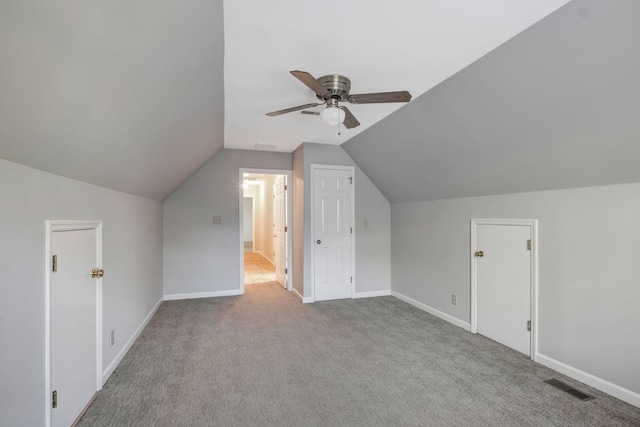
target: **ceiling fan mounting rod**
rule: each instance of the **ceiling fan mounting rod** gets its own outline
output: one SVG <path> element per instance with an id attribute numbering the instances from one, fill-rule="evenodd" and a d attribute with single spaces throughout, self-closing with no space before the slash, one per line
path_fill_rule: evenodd
<path id="1" fill-rule="evenodd" d="M 316 93 L 316 97 L 321 100 L 328 100 L 334 99 L 338 101 L 347 101 L 351 87 L 351 82 L 347 77 L 336 74 L 331 75 L 326 75 L 319 78 L 316 80 L 330 93 L 320 95 Z"/>
<path id="2" fill-rule="evenodd" d="M 329 98 L 326 103 L 326 107 L 338 107 L 339 105 L 339 99 L 335 98 Z"/>

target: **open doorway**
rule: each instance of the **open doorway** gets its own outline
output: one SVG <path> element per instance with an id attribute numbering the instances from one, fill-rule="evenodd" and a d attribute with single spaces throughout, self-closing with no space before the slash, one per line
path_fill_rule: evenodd
<path id="1" fill-rule="evenodd" d="M 291 236 L 289 232 L 289 225 L 291 214 L 291 197 L 288 184 L 291 179 L 291 171 L 269 170 L 240 169 L 240 177 L 242 185 L 240 195 L 241 250 L 242 290 L 247 285 L 269 282 L 275 282 L 287 290 L 291 290 L 292 285 L 289 266 L 290 260 Z"/>

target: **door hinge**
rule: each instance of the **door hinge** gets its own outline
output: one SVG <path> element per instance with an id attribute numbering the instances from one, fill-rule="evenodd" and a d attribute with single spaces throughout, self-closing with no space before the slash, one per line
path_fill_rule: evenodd
<path id="1" fill-rule="evenodd" d="M 288 232 L 288 228 L 286 225 L 284 228 L 284 232 Z"/>
<path id="2" fill-rule="evenodd" d="M 531 320 L 527 321 L 527 331 L 531 331 L 531 321 L 529 321 Z"/>
<path id="3" fill-rule="evenodd" d="M 289 269 L 285 268 L 284 273 L 287 274 L 288 274 L 288 270 Z"/>
<path id="4" fill-rule="evenodd" d="M 350 234 L 353 234 L 353 229 L 354 228 L 350 227 Z"/>
<path id="5" fill-rule="evenodd" d="M 55 389 L 52 393 L 52 408 L 57 408 L 57 392 Z"/>
<path id="6" fill-rule="evenodd" d="M 288 188 L 288 187 L 285 183 L 284 188 L 285 192 Z"/>
<path id="7" fill-rule="evenodd" d="M 91 277 L 94 278 L 100 278 L 104 276 L 104 271 L 103 269 L 95 268 L 91 270 Z"/>
<path id="8" fill-rule="evenodd" d="M 53 255 L 52 260 L 52 270 L 53 272 L 57 272 L 57 255 Z"/>
<path id="9" fill-rule="evenodd" d="M 532 242 L 529 238 L 529 240 L 527 240 L 527 250 L 531 250 L 532 248 Z"/>
<path id="10" fill-rule="evenodd" d="M 348 179 L 350 182 L 350 184 L 353 184 L 353 177 L 349 177 Z"/>
<path id="11" fill-rule="evenodd" d="M 353 278 L 351 275 L 350 279 L 350 283 L 353 283 Z"/>

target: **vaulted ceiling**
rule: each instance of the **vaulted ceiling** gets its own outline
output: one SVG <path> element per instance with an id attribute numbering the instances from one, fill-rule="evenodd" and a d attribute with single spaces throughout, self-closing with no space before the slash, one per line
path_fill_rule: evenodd
<path id="1" fill-rule="evenodd" d="M 613 184 L 640 181 L 640 9 L 640 2 L 632 0 L 611 2 L 576 0 L 507 42 L 382 121 L 345 143 L 344 148 L 392 203 Z"/>
<path id="2" fill-rule="evenodd" d="M 274 145 L 277 151 L 291 152 L 303 141 L 342 145 L 392 202 L 398 202 L 635 181 L 640 181 L 638 129 L 640 60 L 639 3 L 633 0 L 611 2 L 572 0 L 541 0 L 433 1 L 398 0 L 390 7 L 359 0 L 314 3 L 289 0 L 198 0 L 141 2 L 60 0 L 7 0 L 0 3 L 0 157 L 71 178 L 161 201 L 223 147 L 253 149 L 257 144 Z M 409 104 L 349 105 L 363 125 L 351 130 L 324 127 L 316 117 L 296 113 L 266 118 L 265 112 L 316 101 L 312 92 L 287 72 L 294 69 L 306 70 L 316 76 L 337 73 L 351 77 L 353 93 L 408 90 L 415 96 Z"/>

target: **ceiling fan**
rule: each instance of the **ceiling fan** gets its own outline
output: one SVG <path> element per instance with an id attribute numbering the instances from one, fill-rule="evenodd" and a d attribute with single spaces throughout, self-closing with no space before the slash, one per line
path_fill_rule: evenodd
<path id="1" fill-rule="evenodd" d="M 326 105 L 325 109 L 319 113 L 302 111 L 307 114 L 319 114 L 322 123 L 332 126 L 342 123 L 349 129 L 359 126 L 359 122 L 347 107 L 338 105 L 342 102 L 348 102 L 354 104 L 409 102 L 412 96 L 408 91 L 386 92 L 350 95 L 351 83 L 347 77 L 335 74 L 323 76 L 317 79 L 305 71 L 294 70 L 289 72 L 308 87 L 315 92 L 316 96 L 321 102 L 307 104 L 267 113 L 266 116 L 275 116 L 322 105 Z"/>

